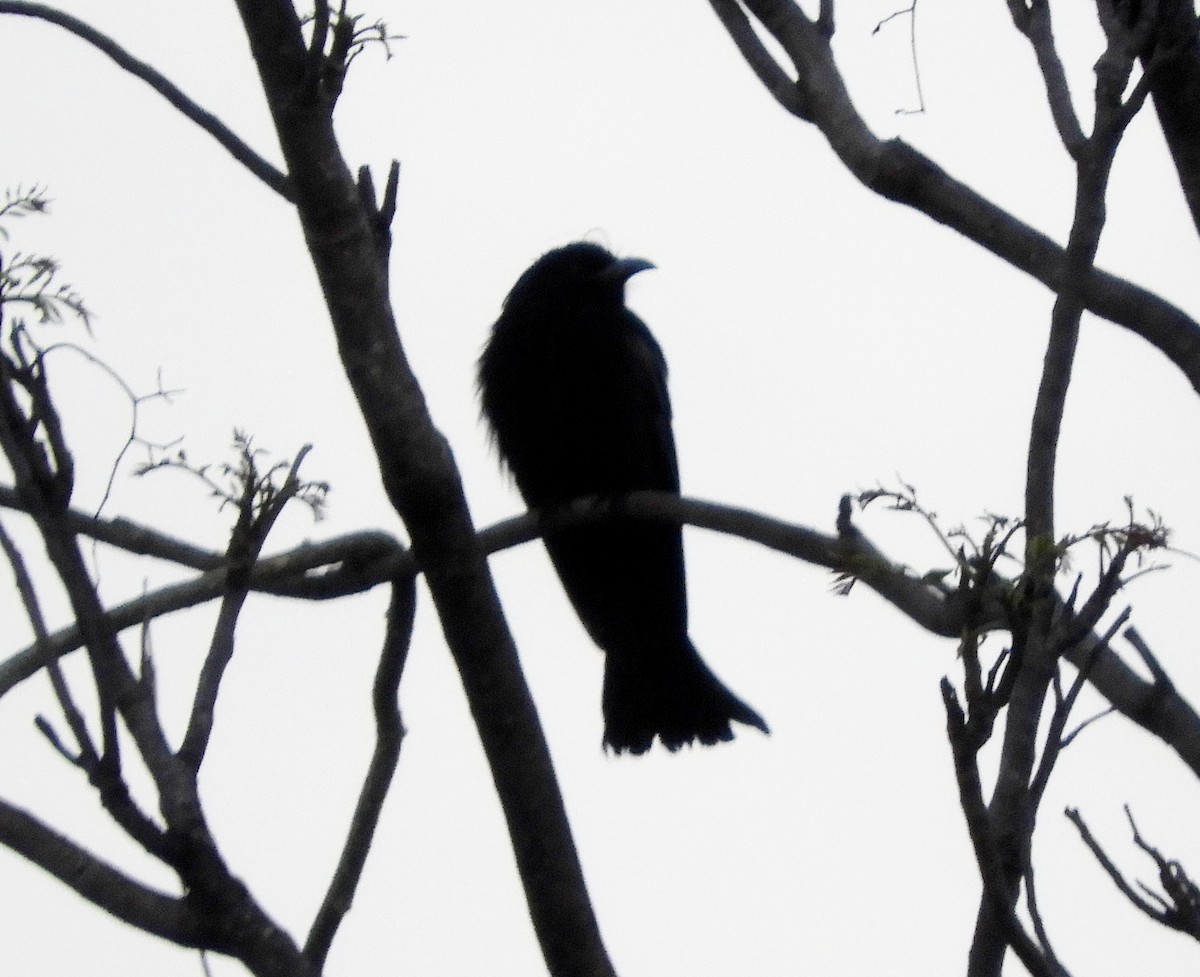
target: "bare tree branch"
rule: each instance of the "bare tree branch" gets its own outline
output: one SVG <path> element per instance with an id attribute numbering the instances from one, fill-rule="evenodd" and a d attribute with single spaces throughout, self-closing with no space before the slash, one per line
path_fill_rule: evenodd
<path id="1" fill-rule="evenodd" d="M 288 0 L 238 0 L 238 6 L 296 194 L 298 214 L 337 338 L 341 360 L 371 438 L 388 497 L 406 526 L 464 687 L 502 807 L 533 924 L 548 969 L 554 977 L 600 977 L 614 973 L 589 897 L 546 741 L 469 514 L 461 480 L 445 437 L 435 428 L 397 332 L 369 212 L 340 151 L 329 116 L 335 91 L 307 101 L 301 97 L 308 55 L 294 8 Z"/>
<path id="2" fill-rule="evenodd" d="M 1055 44 L 1048 0 L 1032 0 L 1027 5 L 1026 0 L 1009 0 L 1008 4 L 1014 25 L 1029 39 L 1034 50 L 1047 92 L 1047 99 L 1055 125 L 1066 150 L 1073 159 L 1077 159 L 1086 140 L 1073 106 L 1070 90 Z"/>
<path id="3" fill-rule="evenodd" d="M 789 112 L 818 126 L 841 161 L 865 186 L 884 197 L 910 207 L 951 228 L 1058 293 L 1067 271 L 1065 250 L 1047 236 L 1020 221 L 957 180 L 902 140 L 880 141 L 856 112 L 836 67 L 827 41 L 791 0 L 748 0 L 744 5 L 784 48 L 798 72 L 795 80 L 781 69 L 755 34 L 738 0 L 709 0 L 742 53 L 771 95 Z M 1081 296 L 1088 310 L 1139 335 L 1166 355 L 1200 392 L 1200 326 L 1182 311 L 1148 291 L 1095 268 L 1082 284 Z"/>
<path id="4" fill-rule="evenodd" d="M 281 488 L 275 491 L 270 483 L 270 474 L 260 475 L 250 445 L 247 441 L 242 443 L 242 467 L 239 473 L 242 485 L 238 520 L 232 532 L 227 554 L 226 585 L 209 649 L 202 667 L 185 736 L 176 756 L 194 771 L 199 771 L 213 728 L 216 702 L 222 677 L 233 655 L 236 624 L 250 590 L 249 580 L 269 533 L 288 502 L 297 495 L 300 488 L 298 470 L 308 450 L 308 445 L 298 453 Z"/>
<path id="5" fill-rule="evenodd" d="M 1003 855 L 996 846 L 998 827 L 983 799 L 983 790 L 976 759 L 976 748 L 969 740 L 965 718 L 949 680 L 943 679 L 941 688 L 960 798 L 984 888 L 984 902 L 1003 928 L 1007 944 L 1011 945 L 1030 974 L 1036 977 L 1069 977 L 1065 969 L 1026 933 L 1013 908 L 1016 892 L 1009 873 L 1003 863 Z M 968 974 L 975 975 L 977 964 L 972 960 Z"/>
<path id="6" fill-rule="evenodd" d="M 376 728 L 376 746 L 363 784 L 338 866 L 325 897 L 314 921 L 304 948 L 305 956 L 321 970 L 338 927 L 350 908 L 399 758 L 404 731 L 398 706 L 397 693 L 411 640 L 416 600 L 415 577 L 394 581 L 388 616 L 388 628 L 374 682 L 372 697 Z"/>
<path id="7" fill-rule="evenodd" d="M 41 20 L 60 26 L 104 53 L 120 67 L 148 84 L 186 117 L 210 134 L 240 163 L 265 184 L 289 202 L 294 202 L 293 191 L 288 177 L 260 156 L 217 118 L 193 101 L 153 67 L 135 58 L 114 41 L 87 23 L 47 5 L 19 0 L 0 0 L 0 14 L 13 14 Z"/>
<path id="8" fill-rule="evenodd" d="M 85 899 L 131 926 L 186 947 L 206 948 L 226 952 L 230 949 L 218 930 L 211 927 L 205 914 L 186 898 L 156 892 L 110 866 L 71 840 L 49 828 L 35 817 L 0 799 L 0 842 L 64 883 Z"/>

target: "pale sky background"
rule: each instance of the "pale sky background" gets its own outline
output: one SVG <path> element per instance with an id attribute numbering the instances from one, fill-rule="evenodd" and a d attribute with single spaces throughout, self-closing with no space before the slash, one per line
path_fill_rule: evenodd
<path id="1" fill-rule="evenodd" d="M 367 8 L 407 38 L 355 61 L 336 119 L 350 165 L 403 163 L 392 270 L 399 329 L 438 424 L 451 441 L 480 527 L 523 509 L 488 449 L 473 393 L 474 361 L 511 282 L 542 251 L 584 235 L 659 266 L 630 284 L 629 302 L 657 334 L 668 358 L 684 492 L 832 532 L 839 495 L 903 477 L 950 526 L 1021 508 L 1026 436 L 1053 296 L 930 220 L 872 196 L 844 172 L 817 132 L 784 114 L 758 85 L 705 3 L 679 0 L 549 0 L 449 5 L 416 0 Z M 601 753 L 600 658 L 575 620 L 539 545 L 500 554 L 492 565 L 541 712 L 607 945 L 623 977 L 955 974 L 963 971 L 979 889 L 954 786 L 937 680 L 960 675 L 952 642 L 926 635 L 861 586 L 837 598 L 829 574 L 736 540 L 687 531 L 692 637 L 711 666 L 773 726 L 717 749 L 616 759 Z M 0 183 L 49 186 L 53 215 L 11 225 L 7 249 L 52 252 L 97 314 L 94 343 L 74 324 L 49 335 L 90 345 L 136 389 L 183 388 L 171 405 L 147 404 L 138 423 L 145 438 L 183 441 L 191 458 L 223 461 L 235 425 L 281 456 L 313 443 L 304 473 L 334 483 L 327 520 L 315 526 L 300 507 L 279 524 L 273 549 L 365 528 L 403 529 L 385 502 L 293 212 L 149 89 L 56 27 L 9 17 L 0 21 L 4 130 Z M 318 607 L 261 598 L 248 604 L 202 783 L 210 819 L 227 860 L 273 915 L 301 941 L 326 885 L 370 750 L 369 690 L 386 596 L 382 593 Z M 361 890 L 328 960 L 329 975 L 544 973 L 482 754 L 430 604 L 423 594 L 400 702 L 409 734 Z M 871 35 L 892 3 L 843 4 L 834 47 L 859 106 L 879 135 L 899 135 L 1018 216 L 1062 241 L 1071 209 L 1071 168 L 1054 135 L 1032 55 L 1000 4 L 921 3 L 916 37 L 926 113 L 896 114 L 916 104 L 906 17 Z M 1043 807 L 1035 847 L 1043 910 L 1059 956 L 1077 976 L 1194 972 L 1195 943 L 1150 924 L 1119 897 L 1060 813 L 1075 805 L 1129 874 L 1154 882 L 1153 866 L 1133 851 L 1120 805 L 1129 801 L 1147 838 L 1200 875 L 1200 790 L 1173 753 L 1120 718 L 1107 718 L 1067 750 Z M 1123 495 L 1164 515 L 1181 550 L 1200 551 L 1200 409 L 1187 383 L 1162 356 L 1121 329 L 1086 321 L 1061 445 L 1060 530 L 1125 518 Z M 233 4 L 63 2 L 160 70 L 270 159 L 279 157 Z M 3 969 L 25 976 L 200 975 L 197 956 L 128 930 L 5 851 L 0 861 Z M 1149 114 L 1135 122 L 1116 165 L 1101 263 L 1198 315 L 1197 240 Z M 0 793 L 159 886 L 174 880 L 123 843 L 82 781 L 33 729 L 33 715 L 53 711 L 47 681 L 38 676 L 0 702 Z M 1137 625 L 1186 695 L 1199 689 L 1200 563 L 1175 555 L 1128 590 Z M 110 380 L 66 352 L 51 361 L 81 468 L 75 504 L 94 508 L 128 425 L 128 406 Z M 132 480 L 127 458 L 107 508 L 218 549 L 229 525 L 197 484 L 175 472 Z M 178 727 L 213 614 L 206 610 L 154 623 L 163 710 Z M 877 510 L 857 522 L 893 559 L 924 570 L 947 560 L 917 517 Z M 1077 103 L 1086 111 L 1100 36 L 1085 3 L 1059 13 Z M 102 556 L 104 592 L 114 603 L 171 578 L 158 564 Z M 22 613 L 9 601 L 7 652 L 26 643 Z M 236 962 L 211 960 L 214 974 L 244 973 Z"/>

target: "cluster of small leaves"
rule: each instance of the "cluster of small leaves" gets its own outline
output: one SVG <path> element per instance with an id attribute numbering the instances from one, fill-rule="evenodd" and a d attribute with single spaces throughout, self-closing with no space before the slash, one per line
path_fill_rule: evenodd
<path id="1" fill-rule="evenodd" d="M 1081 542 L 1092 541 L 1098 545 L 1102 563 L 1109 561 L 1118 553 L 1123 552 L 1133 554 L 1141 567 L 1147 551 L 1167 548 L 1170 534 L 1161 514 L 1151 509 L 1146 509 L 1146 521 L 1139 521 L 1135 516 L 1135 507 L 1132 497 L 1124 497 L 1128 517 L 1125 525 L 1115 526 L 1108 522 L 1095 525 L 1085 532 L 1072 537 L 1066 537 L 1058 544 L 1065 564 L 1068 549 Z"/>
<path id="2" fill-rule="evenodd" d="M 1015 535 L 1024 528 L 1024 520 L 988 512 L 980 517 L 986 528 L 981 539 L 961 525 L 946 529 L 941 526 L 936 512 L 922 505 L 912 484 L 901 482 L 898 488 L 879 487 L 859 493 L 858 500 L 861 507 L 883 501 L 889 510 L 915 513 L 922 517 L 955 560 L 956 568 L 961 572 L 984 564 L 990 569 L 1003 557 L 1022 563 L 1022 557 L 1013 551 L 1011 544 Z M 1168 545 L 1169 532 L 1160 513 L 1147 509 L 1145 520 L 1136 519 L 1134 501 L 1127 495 L 1124 499 L 1128 517 L 1123 525 L 1114 525 L 1110 522 L 1095 525 L 1082 533 L 1064 536 L 1053 548 L 1053 556 L 1060 571 L 1069 569 L 1069 552 L 1081 543 L 1090 541 L 1098 546 L 1101 574 L 1117 554 L 1134 555 L 1140 568 L 1148 551 L 1162 549 Z M 937 569 L 927 572 L 926 578 L 938 583 L 954 569 Z"/>
<path id="3" fill-rule="evenodd" d="M 322 519 L 330 486 L 324 481 L 306 481 L 289 484 L 309 448 L 302 449 L 295 459 L 269 462 L 263 467 L 267 452 L 254 446 L 252 437 L 235 429 L 233 443 L 237 460 L 233 462 L 195 464 L 181 447 L 174 453 L 140 465 L 135 471 L 138 476 L 166 469 L 181 470 L 197 478 L 209 491 L 210 496 L 219 500 L 221 508 L 227 506 L 242 507 L 249 499 L 254 511 L 265 511 L 286 494 L 307 505 L 317 520 Z"/>
<path id="4" fill-rule="evenodd" d="M 46 213 L 51 201 L 44 187 L 37 185 L 25 190 L 19 186 L 15 189 L 6 189 L 3 202 L 0 206 L 0 240 L 8 240 L 8 234 L 2 222 L 11 219 L 17 219 L 34 214 Z"/>
<path id="5" fill-rule="evenodd" d="M 57 280 L 60 268 L 56 258 L 17 251 L 10 254 L 0 251 L 0 319 L 15 306 L 30 308 L 39 324 L 60 323 L 69 315 L 79 318 L 90 331 L 92 315 L 83 298 L 71 285 Z M 17 189 L 6 191 L 0 210 L 0 240 L 8 241 L 9 236 L 3 221 L 46 212 L 50 202 L 43 188 L 35 186 L 28 190 Z M 13 315 L 12 322 L 14 329 L 26 324 L 23 315 Z"/>

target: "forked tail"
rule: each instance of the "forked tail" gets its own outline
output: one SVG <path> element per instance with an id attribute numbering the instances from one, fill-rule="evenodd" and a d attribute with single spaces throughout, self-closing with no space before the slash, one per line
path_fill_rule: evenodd
<path id="1" fill-rule="evenodd" d="M 628 751 L 638 755 L 647 751 L 656 737 L 672 752 L 697 740 L 705 746 L 733 739 L 731 723 L 738 722 L 770 733 L 764 720 L 717 679 L 685 636 L 677 647 L 665 649 L 660 645 L 650 649 L 638 648 L 607 652 L 603 692 L 604 744 L 619 754 Z"/>

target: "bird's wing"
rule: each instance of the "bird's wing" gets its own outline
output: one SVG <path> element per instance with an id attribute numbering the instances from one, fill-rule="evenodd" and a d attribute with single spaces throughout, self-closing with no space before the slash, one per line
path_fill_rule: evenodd
<path id="1" fill-rule="evenodd" d="M 629 371 L 633 386 L 628 395 L 631 420 L 629 435 L 630 470 L 635 471 L 638 485 L 632 487 L 678 492 L 680 487 L 677 458 L 672 427 L 672 413 L 667 384 L 667 367 L 661 348 L 643 322 L 631 313 L 627 313 L 631 328 L 627 335 L 627 353 L 637 367 Z"/>

